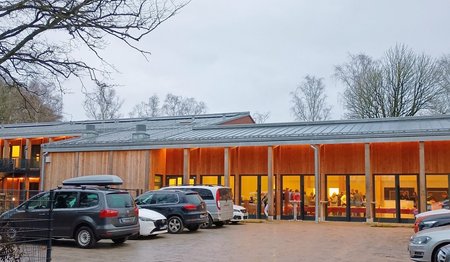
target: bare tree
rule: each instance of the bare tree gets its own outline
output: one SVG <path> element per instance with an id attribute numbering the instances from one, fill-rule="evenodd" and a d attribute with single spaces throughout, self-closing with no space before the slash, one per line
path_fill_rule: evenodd
<path id="1" fill-rule="evenodd" d="M 48 86 L 45 86 L 38 82 L 34 81 L 28 85 L 26 90 L 20 87 L 12 89 L 2 82 L 0 85 L 0 123 L 34 122 L 41 122 L 56 121 L 62 119 L 62 98 L 60 93 L 55 92 L 55 89 Z"/>
<path id="2" fill-rule="evenodd" d="M 198 102 L 193 98 L 186 98 L 181 96 L 177 96 L 169 93 L 167 94 L 163 105 L 161 109 L 162 115 L 172 116 L 183 115 L 195 115 L 202 114 L 206 112 L 206 104 L 203 102 Z"/>
<path id="3" fill-rule="evenodd" d="M 439 63 L 441 69 L 442 75 L 442 82 L 443 94 L 440 96 L 435 97 L 431 104 L 430 109 L 430 113 L 433 114 L 450 114 L 450 55 L 447 55 L 442 57 Z"/>
<path id="4" fill-rule="evenodd" d="M 127 46 L 139 52 L 145 56 L 148 52 L 137 47 L 136 43 L 172 16 L 189 2 L 179 2 L 175 0 L 132 0 L 128 1 L 104 0 L 79 1 L 73 0 L 50 0 L 34 1 L 12 0 L 0 2 L 0 77 L 7 86 L 18 88 L 27 89 L 27 83 L 34 79 L 40 79 L 44 86 L 51 86 L 50 83 L 62 89 L 61 81 L 72 76 L 81 78 L 86 75 L 96 82 L 102 81 L 99 76 L 107 70 L 94 67 L 80 57 L 73 57 L 70 52 L 85 46 L 90 52 L 107 65 L 100 52 L 107 44 L 107 37 L 120 40 Z M 59 39 L 65 39 L 65 41 L 52 40 L 50 36 L 56 33 Z"/>
<path id="5" fill-rule="evenodd" d="M 99 83 L 96 87 L 95 91 L 90 93 L 86 93 L 84 103 L 83 105 L 87 116 L 96 120 L 115 119 L 121 117 L 120 111 L 123 101 L 117 95 L 115 89 L 111 86 L 104 84 Z"/>
<path id="6" fill-rule="evenodd" d="M 142 102 L 134 106 L 133 111 L 129 113 L 130 117 L 155 117 L 160 115 L 161 108 L 160 110 L 159 106 L 160 102 L 159 98 L 155 93 L 153 96 L 149 97 L 148 102 Z"/>
<path id="7" fill-rule="evenodd" d="M 384 58 L 380 60 L 374 60 L 363 54 L 350 56 L 350 62 L 336 67 L 336 77 L 342 81 L 345 85 L 344 98 L 344 103 L 349 118 L 374 118 L 391 117 L 412 116 L 431 109 L 433 100 L 434 101 L 443 94 L 442 81 L 442 71 L 438 61 L 424 54 L 416 54 L 404 45 L 398 45 L 387 51 Z"/>
<path id="8" fill-rule="evenodd" d="M 265 123 L 270 116 L 270 112 L 269 111 L 267 112 L 262 112 L 264 113 L 256 112 L 252 114 L 252 118 L 254 119 L 256 123 L 260 124 L 261 123 Z"/>
<path id="9" fill-rule="evenodd" d="M 331 107 L 327 106 L 326 101 L 326 96 L 324 92 L 325 87 L 322 81 L 322 78 L 316 78 L 316 77 L 307 75 L 304 80 L 297 88 L 294 92 L 291 92 L 291 101 L 292 105 L 291 109 L 294 116 L 296 120 L 301 121 L 316 121 L 327 120 L 331 111 Z"/>

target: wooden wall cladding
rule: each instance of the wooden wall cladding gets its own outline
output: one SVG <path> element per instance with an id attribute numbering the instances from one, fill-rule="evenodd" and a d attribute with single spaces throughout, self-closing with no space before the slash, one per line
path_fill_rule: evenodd
<path id="1" fill-rule="evenodd" d="M 439 141 L 435 142 L 425 142 L 425 172 L 428 174 L 450 174 L 450 141 Z"/>
<path id="2" fill-rule="evenodd" d="M 165 162 L 166 156 L 166 149 L 153 149 L 155 150 L 151 150 L 151 165 L 150 169 L 153 174 L 164 174 L 166 171 L 166 160 Z"/>
<path id="3" fill-rule="evenodd" d="M 314 174 L 314 150 L 308 145 L 301 145 L 297 146 L 281 146 L 275 149 L 274 153 L 275 163 L 275 172 L 282 174 Z"/>
<path id="4" fill-rule="evenodd" d="M 108 174 L 110 170 L 110 166 L 109 151 L 101 151 L 97 152 L 79 152 L 79 176 L 91 175 Z"/>
<path id="5" fill-rule="evenodd" d="M 259 147 L 240 147 L 239 150 L 239 160 L 238 158 L 239 172 L 241 174 L 267 174 L 268 162 L 267 163 L 268 155 L 268 146 L 261 146 Z"/>
<path id="6" fill-rule="evenodd" d="M 146 170 L 145 172 L 146 161 L 149 161 L 148 156 L 148 151 L 142 150 L 137 151 L 114 151 L 112 159 L 112 174 L 120 176 L 123 179 L 124 183 L 121 187 L 129 189 L 145 189 L 145 180 Z"/>
<path id="7" fill-rule="evenodd" d="M 165 158 L 166 164 L 166 174 L 173 175 L 183 175 L 183 162 L 184 158 L 183 149 L 166 149 L 166 160 Z"/>
<path id="8" fill-rule="evenodd" d="M 78 168 L 77 153 L 72 152 L 70 153 L 49 153 L 47 157 L 50 157 L 50 162 L 45 164 L 45 170 L 44 189 L 46 190 L 57 187 L 57 186 L 62 184 L 62 181 L 68 178 L 74 177 L 78 176 Z"/>
<path id="9" fill-rule="evenodd" d="M 190 151 L 191 156 L 190 161 L 191 174 L 208 175 L 224 175 L 224 148 L 197 148 L 199 149 L 194 149 Z"/>
<path id="10" fill-rule="evenodd" d="M 364 144 L 337 144 L 335 145 L 322 145 L 321 150 L 321 173 L 328 174 L 365 174 L 364 149 Z"/>
<path id="11" fill-rule="evenodd" d="M 371 156 L 372 162 L 371 162 L 373 174 L 419 174 L 419 142 L 406 142 L 402 143 L 398 143 L 371 143 Z"/>

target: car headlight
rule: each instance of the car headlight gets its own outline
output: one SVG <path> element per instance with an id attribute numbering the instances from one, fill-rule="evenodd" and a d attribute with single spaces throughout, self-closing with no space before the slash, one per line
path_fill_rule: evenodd
<path id="1" fill-rule="evenodd" d="M 156 221 L 150 218 L 142 217 L 140 215 L 139 220 L 144 221 L 145 221 L 153 222 Z"/>
<path id="2" fill-rule="evenodd" d="M 425 236 L 421 236 L 417 237 L 411 237 L 410 241 L 411 243 L 416 244 L 422 245 L 428 243 L 431 239 L 431 237 Z"/>

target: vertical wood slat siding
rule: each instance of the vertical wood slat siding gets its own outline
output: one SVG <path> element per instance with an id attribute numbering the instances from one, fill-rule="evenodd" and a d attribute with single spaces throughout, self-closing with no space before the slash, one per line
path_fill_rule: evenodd
<path id="1" fill-rule="evenodd" d="M 450 141 L 440 141 L 438 142 L 425 142 L 425 172 L 428 174 L 450 174 Z"/>
<path id="2" fill-rule="evenodd" d="M 328 174 L 364 174 L 365 170 L 364 165 L 364 144 L 339 144 L 337 145 L 324 145 L 321 157 L 321 173 Z"/>
<path id="3" fill-rule="evenodd" d="M 192 158 L 192 163 L 195 168 L 196 174 L 203 175 L 224 175 L 224 148 L 200 148 L 195 151 L 199 151 L 198 158 Z M 198 161 L 194 160 L 198 159 Z"/>
<path id="4" fill-rule="evenodd" d="M 110 162 L 110 155 L 109 151 L 102 151 L 98 152 L 80 152 L 79 159 L 79 171 L 81 176 L 91 175 L 108 174 L 110 165 L 109 160 Z"/>
<path id="5" fill-rule="evenodd" d="M 267 146 L 260 146 L 256 147 L 239 147 L 239 171 L 241 175 L 248 174 L 267 174 L 267 164 L 268 166 L 267 157 Z"/>
<path id="6" fill-rule="evenodd" d="M 173 175 L 183 175 L 183 161 L 184 157 L 183 153 L 183 149 L 182 148 L 180 149 L 166 149 L 166 174 Z"/>
<path id="7" fill-rule="evenodd" d="M 145 169 L 146 157 L 147 155 L 145 150 L 140 150 L 138 151 L 118 151 L 114 152 L 113 159 L 113 174 L 117 175 L 123 179 L 124 183 L 121 187 L 129 189 L 145 189 Z"/>
<path id="8" fill-rule="evenodd" d="M 419 174 L 419 142 L 405 142 L 403 143 L 375 143 L 371 144 L 372 169 L 374 174 Z"/>
<path id="9" fill-rule="evenodd" d="M 50 163 L 46 163 L 45 169 L 45 173 L 44 188 L 46 190 L 57 187 L 57 186 L 62 184 L 62 181 L 68 178 L 75 177 L 77 176 L 76 166 L 79 164 L 76 161 L 76 155 L 75 151 L 70 153 L 51 153 L 46 157 L 50 157 L 51 161 Z"/>
<path id="10" fill-rule="evenodd" d="M 166 149 L 154 149 L 153 151 L 152 149 L 152 154 L 151 169 L 154 174 L 165 174 L 166 172 Z"/>
<path id="11" fill-rule="evenodd" d="M 314 150 L 308 145 L 302 145 L 298 146 L 279 146 L 280 154 L 279 161 L 276 161 L 275 165 L 280 174 L 314 174 Z"/>

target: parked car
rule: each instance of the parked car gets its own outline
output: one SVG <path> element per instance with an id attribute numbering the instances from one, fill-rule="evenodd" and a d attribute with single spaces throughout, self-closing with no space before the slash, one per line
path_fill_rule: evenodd
<path id="1" fill-rule="evenodd" d="M 227 187 L 219 186 L 212 186 L 192 185 L 187 186 L 174 186 L 162 188 L 161 190 L 171 190 L 175 189 L 182 190 L 188 190 L 198 192 L 198 193 L 206 203 L 208 214 L 208 221 L 202 227 L 206 228 L 210 228 L 214 224 L 217 228 L 222 226 L 233 218 L 233 206 L 232 193 L 231 188 Z"/>
<path id="2" fill-rule="evenodd" d="M 450 243 L 450 226 L 443 226 L 445 227 L 433 228 L 426 230 L 421 231 L 412 236 L 410 240 L 408 248 L 411 260 L 415 261 L 432 262 L 438 262 L 438 254 L 440 249 L 446 245 Z"/>
<path id="3" fill-rule="evenodd" d="M 438 215 L 442 214 L 446 214 L 450 215 L 450 210 L 447 208 L 442 208 L 444 209 L 440 209 L 424 212 L 420 213 L 415 216 L 414 231 L 416 234 L 419 230 L 419 225 L 421 221 L 430 216 Z"/>
<path id="4" fill-rule="evenodd" d="M 167 220 L 165 216 L 155 211 L 149 209 L 145 209 L 141 208 L 140 210 L 139 208 L 139 220 L 140 228 L 139 235 L 142 236 L 154 236 L 160 234 L 167 233 L 168 231 Z"/>
<path id="5" fill-rule="evenodd" d="M 248 219 L 248 213 L 245 207 L 237 205 L 233 205 L 233 218 L 231 219 L 231 223 L 235 224 L 239 222 L 242 222 Z"/>
<path id="6" fill-rule="evenodd" d="M 448 225 L 450 225 L 450 213 L 442 213 L 444 214 L 440 214 L 428 216 L 425 217 L 419 222 L 418 227 L 419 231 L 421 230 Z"/>
<path id="7" fill-rule="evenodd" d="M 186 228 L 191 231 L 195 231 L 199 229 L 200 225 L 208 221 L 208 217 L 205 203 L 197 192 L 176 190 L 157 190 L 155 191 L 148 191 L 136 198 L 136 204 L 141 208 L 153 210 L 162 214 L 167 218 L 168 228 L 168 233 L 181 233 L 185 227 Z"/>
<path id="8" fill-rule="evenodd" d="M 109 175 L 96 175 L 72 178 L 63 181 L 63 186 L 55 189 L 53 199 L 50 191 L 43 192 L 26 201 L 17 207 L 2 214 L 0 219 L 19 229 L 22 233 L 21 237 L 48 237 L 48 220 L 50 212 L 51 204 L 53 208 L 53 228 L 52 237 L 57 238 L 73 238 L 80 248 L 91 248 L 101 239 L 111 239 L 115 243 L 124 243 L 129 236 L 139 233 L 138 210 L 129 192 L 118 189 L 108 188 L 112 185 L 119 185 L 123 183 L 120 177 Z M 23 224 L 17 221 L 28 221 Z"/>

